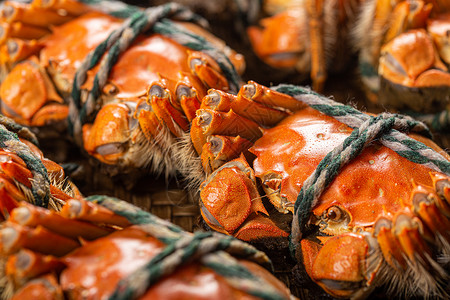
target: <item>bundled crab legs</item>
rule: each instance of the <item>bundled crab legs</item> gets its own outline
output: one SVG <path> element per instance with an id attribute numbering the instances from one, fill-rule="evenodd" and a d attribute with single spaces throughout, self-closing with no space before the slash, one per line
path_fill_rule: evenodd
<path id="1" fill-rule="evenodd" d="M 180 228 L 126 202 L 107 196 L 91 196 L 84 199 L 72 184 L 65 179 L 61 166 L 44 158 L 36 146 L 36 138 L 29 130 L 0 115 L 1 170 L 0 175 L 0 204 L 2 219 L 0 233 L 0 247 L 2 270 L 1 279 L 2 299 L 29 299 L 38 295 L 42 299 L 112 298 L 117 299 L 176 299 L 183 297 L 194 299 L 245 299 L 252 297 L 259 299 L 294 299 L 287 288 L 270 273 L 271 263 L 264 253 L 232 237 L 210 232 L 187 233 Z"/>
<path id="2" fill-rule="evenodd" d="M 208 88 L 216 88 L 229 91 L 237 90 L 240 83 L 238 72 L 244 70 L 243 58 L 195 23 L 202 24 L 206 22 L 179 5 L 169 4 L 144 10 L 129 6 L 104 13 L 109 8 L 110 2 L 94 1 L 94 5 L 88 5 L 91 1 L 33 1 L 30 5 L 8 1 L 2 6 L 3 26 L 9 28 L 16 23 L 46 28 L 45 33 L 32 36 L 23 36 L 13 31 L 3 30 L 2 65 L 4 76 L 0 91 L 3 113 L 24 124 L 38 126 L 69 118 L 69 128 L 75 139 L 91 155 L 101 161 L 122 170 L 149 166 L 156 172 L 172 172 L 174 159 L 166 149 L 185 133 Z M 26 23 L 29 18 L 20 18 L 24 14 L 30 17 L 41 11 L 51 14 L 63 12 L 72 18 L 53 22 L 40 25 Z M 111 16 L 111 14 L 130 17 L 125 20 Z M 17 55 L 29 48 L 25 55 Z"/>
<path id="3" fill-rule="evenodd" d="M 70 181 L 66 179 L 62 167 L 50 160 L 44 157 L 42 153 L 37 146 L 37 139 L 28 129 L 15 123 L 10 119 L 0 114 L 0 154 L 1 158 L 0 167 L 0 215 L 2 219 L 8 218 L 11 210 L 18 206 L 20 201 L 26 201 L 42 207 L 52 207 L 54 210 L 60 208 L 64 201 L 73 197 L 80 195 L 79 191 Z"/>
<path id="4" fill-rule="evenodd" d="M 207 177 L 200 187 L 200 202 L 203 219 L 214 230 L 235 236 L 246 241 L 258 241 L 290 237 L 291 251 L 308 276 L 328 293 L 337 297 L 366 297 L 375 287 L 383 286 L 391 292 L 410 296 L 415 295 L 448 297 L 450 213 L 450 163 L 448 154 L 429 139 L 430 135 L 425 125 L 409 117 L 386 113 L 379 116 L 371 116 L 298 86 L 284 85 L 267 88 L 252 81 L 241 88 L 237 96 L 211 89 L 192 123 L 191 132 L 192 141 L 200 155 Z M 232 111 L 239 116 L 230 124 L 225 121 Z"/>
<path id="5" fill-rule="evenodd" d="M 265 254 L 239 240 L 215 233 L 198 232 L 191 234 L 128 203 L 104 196 L 92 196 L 85 199 L 69 200 L 60 212 L 52 212 L 26 203 L 13 210 L 10 218 L 0 230 L 1 250 L 5 258 L 5 272 L 9 282 L 7 289 L 13 294 L 12 299 L 24 299 L 39 294 L 42 299 L 97 299 L 101 298 L 120 299 L 179 299 L 179 297 L 193 299 L 274 299 L 294 299 L 287 288 L 260 265 L 270 268 L 270 262 Z"/>

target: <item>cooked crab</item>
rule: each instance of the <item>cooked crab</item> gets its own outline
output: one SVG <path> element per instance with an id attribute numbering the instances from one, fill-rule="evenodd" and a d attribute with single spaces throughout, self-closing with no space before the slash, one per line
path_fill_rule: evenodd
<path id="1" fill-rule="evenodd" d="M 366 295 L 376 287 L 384 285 L 391 292 L 407 295 L 448 296 L 449 222 L 450 182 L 448 173 L 449 155 L 430 140 L 410 132 L 410 137 L 423 143 L 421 147 L 430 147 L 429 151 L 437 153 L 448 171 L 436 171 L 428 165 L 414 163 L 375 140 L 340 171 L 312 208 L 306 223 L 302 230 L 301 238 L 291 237 L 297 260 L 303 265 L 309 277 L 327 292 L 336 297 L 360 297 Z M 192 124 L 191 135 L 208 177 L 200 186 L 201 212 L 204 220 L 212 229 L 249 241 L 275 237 L 287 238 L 293 232 L 282 223 L 291 218 L 298 195 L 304 183 L 324 157 L 348 137 L 354 129 L 308 106 L 298 99 L 251 82 L 241 88 L 237 96 L 218 91 L 210 90 Z M 321 96 L 305 91 L 304 99 L 316 99 Z M 286 214 L 285 220 L 279 218 L 279 214 Z"/>
<path id="2" fill-rule="evenodd" d="M 356 18 L 359 4 L 365 1 L 358 0 L 332 1 L 302 0 L 281 1 L 277 0 L 267 0 L 263 2 L 263 10 L 270 16 L 260 20 L 259 24 L 249 27 L 247 31 L 254 51 L 265 63 L 277 68 L 295 68 L 300 74 L 309 75 L 312 81 L 312 88 L 321 93 L 329 71 L 341 71 L 346 68 L 349 61 L 351 50 L 349 31 Z"/>
<path id="3" fill-rule="evenodd" d="M 45 158 L 42 152 L 37 146 L 37 139 L 29 130 L 16 124 L 11 120 L 0 114 L 0 218 L 3 220 L 8 218 L 12 210 L 18 206 L 21 201 L 29 202 L 41 206 L 56 209 L 60 208 L 65 201 L 74 197 L 80 196 L 80 193 L 75 185 L 71 181 L 67 179 L 61 166 L 51 160 Z"/>
<path id="4" fill-rule="evenodd" d="M 71 115 L 86 114 L 79 129 L 75 128 L 75 139 L 79 141 L 87 152 L 102 162 L 122 168 L 151 166 L 154 171 L 160 172 L 174 163 L 167 146 L 189 129 L 189 124 L 200 104 L 199 100 L 205 95 L 208 88 L 229 90 L 234 87 L 221 68 L 225 62 L 218 62 L 208 54 L 190 49 L 162 34 L 139 35 L 129 49 L 120 55 L 112 68 L 95 104 L 87 104 L 95 107 L 83 107 L 76 112 L 72 104 Z M 26 125 L 39 126 L 67 118 L 69 111 L 67 102 L 71 95 L 77 70 L 89 54 L 93 52 L 105 40 L 118 32 L 125 20 L 108 15 L 97 10 L 97 6 L 91 6 L 73 1 L 34 1 L 29 4 L 6 1 L 1 11 L 3 26 L 8 28 L 17 23 L 46 29 L 45 33 L 25 37 L 13 31 L 2 30 L 2 67 L 5 74 L 0 90 L 3 113 Z M 160 25 L 160 30 L 176 30 L 181 38 L 195 35 L 207 47 L 220 53 L 228 62 L 232 72 L 242 71 L 244 67 L 243 57 L 230 49 L 220 40 L 199 26 L 188 22 L 166 23 Z M 105 63 L 100 63 L 87 72 L 86 80 L 81 86 L 81 102 L 87 101 L 88 93 L 98 84 L 96 75 Z M 37 24 L 33 23 L 41 11 L 51 15 L 62 14 L 67 17 L 57 22 L 43 14 L 42 19 L 49 23 Z M 157 11 L 172 10 L 182 15 L 183 8 L 168 4 Z M 168 167 L 166 172 L 173 172 L 173 168 Z M 152 154 L 144 157 L 144 153 Z"/>
<path id="5" fill-rule="evenodd" d="M 448 41 L 448 33 L 450 29 L 450 6 L 447 1 L 369 1 L 362 11 L 359 23 L 355 25 L 355 42 L 360 52 L 359 56 L 362 80 L 368 90 L 368 95 L 370 99 L 390 108 L 403 109 L 408 109 L 423 113 L 439 112 L 447 108 L 449 101 L 450 84 Z"/>
<path id="6" fill-rule="evenodd" d="M 100 299 L 112 297 L 140 299 L 222 299 L 294 299 L 287 288 L 268 271 L 258 264 L 267 263 L 267 257 L 262 253 L 238 241 L 234 244 L 201 254 L 203 250 L 190 260 L 182 259 L 183 263 L 174 263 L 177 252 L 169 252 L 171 247 L 176 246 L 178 252 L 185 251 L 180 241 L 196 237 L 131 205 L 113 200 L 115 205 L 122 210 L 118 214 L 101 204 L 112 199 L 98 196 L 96 201 L 76 200 L 69 200 L 59 213 L 24 203 L 12 211 L 9 220 L 3 223 L 0 231 L 1 251 L 4 258 L 5 270 L 3 275 L 9 283 L 2 292 L 13 299 L 26 299 L 38 297 L 42 299 Z M 213 246 L 211 242 L 220 242 L 223 238 L 217 235 L 209 235 L 209 247 Z M 136 279 L 130 284 L 130 278 L 135 278 L 139 271 L 141 278 L 151 274 L 147 281 Z M 183 245 L 192 251 L 194 244 L 203 241 L 193 240 L 192 244 Z M 139 218 L 131 219 L 128 215 L 139 215 Z M 166 264 L 167 268 L 161 268 L 160 263 Z M 231 255 L 223 252 L 229 248 Z M 186 248 L 185 257 L 190 257 Z"/>

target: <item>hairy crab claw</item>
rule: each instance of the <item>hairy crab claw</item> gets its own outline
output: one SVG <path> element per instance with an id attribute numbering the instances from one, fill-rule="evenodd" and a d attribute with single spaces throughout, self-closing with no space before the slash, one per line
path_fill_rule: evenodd
<path id="1" fill-rule="evenodd" d="M 160 34 L 139 35 L 131 46 L 120 55 L 110 72 L 95 107 L 97 117 L 90 116 L 82 129 L 82 137 L 76 139 L 83 143 L 86 151 L 101 162 L 122 169 L 148 167 L 158 173 L 173 174 L 176 168 L 173 163 L 170 147 L 187 132 L 203 97 L 210 87 L 229 91 L 230 85 L 218 63 L 207 54 L 192 50 Z M 49 19 L 46 25 L 46 34 L 26 38 L 10 32 L 5 33 L 5 44 L 0 44 L 1 62 L 3 76 L 0 91 L 3 113 L 24 124 L 38 126 L 67 118 L 69 110 L 65 101 L 71 95 L 75 73 L 88 54 L 92 51 L 114 31 L 122 25 L 123 20 L 103 13 L 90 6 L 73 1 L 34 1 L 28 4 L 7 1 L 2 11 L 9 16 L 11 8 L 29 16 L 42 10 L 52 14 L 65 12 L 68 17 L 54 23 Z M 197 25 L 184 22 L 175 22 L 175 27 L 194 32 L 225 53 L 238 71 L 243 71 L 245 64 L 241 55 L 228 48 L 225 43 Z M 99 69 L 98 65 L 87 72 L 86 79 L 81 87 L 81 101 L 84 102 L 94 83 L 94 77 Z M 9 26 L 11 22 L 26 22 L 34 18 L 2 18 L 0 23 Z M 32 22 L 26 26 L 38 26 Z M 150 153 L 149 158 L 143 153 Z"/>
<path id="2" fill-rule="evenodd" d="M 411 162 L 375 141 L 360 153 L 358 157 L 345 166 L 324 192 L 312 210 L 304 233 L 297 249 L 297 261 L 301 263 L 309 277 L 328 293 L 336 297 L 355 298 L 366 296 L 376 287 L 384 286 L 389 292 L 428 296 L 446 297 L 445 284 L 448 277 L 449 231 L 449 177 L 433 171 L 429 167 Z M 207 178 L 200 186 L 200 202 L 202 218 L 214 230 L 252 242 L 264 238 L 287 237 L 289 230 L 284 227 L 280 214 L 290 219 L 299 192 L 304 182 L 327 153 L 345 140 L 352 132 L 351 128 L 289 96 L 251 82 L 241 88 L 237 96 L 210 89 L 201 104 L 210 108 L 200 109 L 191 126 L 192 140 L 200 154 Z M 411 137 L 427 145 L 449 160 L 448 154 L 429 139 L 410 133 Z M 246 139 L 245 148 L 237 159 L 231 143 L 239 137 Z M 277 121 L 270 121 L 274 114 L 255 112 L 262 108 L 284 115 Z M 239 101 L 249 101 L 246 105 L 235 105 Z M 233 114 L 233 123 L 225 121 Z M 245 114 L 251 108 L 255 113 Z"/>

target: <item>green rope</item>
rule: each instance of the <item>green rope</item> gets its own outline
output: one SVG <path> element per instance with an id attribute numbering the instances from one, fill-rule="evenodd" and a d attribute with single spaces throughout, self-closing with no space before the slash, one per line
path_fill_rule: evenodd
<path id="1" fill-rule="evenodd" d="M 32 143 L 37 146 L 39 145 L 38 141 L 34 133 L 32 133 L 30 129 L 15 122 L 11 119 L 1 114 L 0 115 L 0 124 L 5 125 L 6 129 L 17 134 L 20 138 L 30 141 Z"/>
<path id="2" fill-rule="evenodd" d="M 16 124 L 10 119 L 0 115 L 0 147 L 18 155 L 25 163 L 27 167 L 31 172 L 33 176 L 32 181 L 30 178 L 31 186 L 31 191 L 33 196 L 32 203 L 35 205 L 43 207 L 48 207 L 50 195 L 50 184 L 47 171 L 40 158 L 36 156 L 36 154 L 32 152 L 28 146 L 19 140 L 18 134 L 31 138 L 31 141 L 35 139 L 34 135 L 19 125 Z M 8 129 L 11 129 L 19 133 L 12 132 Z"/>
<path id="3" fill-rule="evenodd" d="M 96 103 L 101 95 L 101 91 L 107 81 L 110 72 L 120 55 L 131 45 L 138 35 L 151 30 L 164 35 L 185 46 L 196 50 L 203 51 L 215 59 L 229 82 L 231 91 L 236 92 L 239 87 L 240 82 L 240 78 L 233 65 L 225 54 L 217 49 L 209 42 L 203 38 L 176 25 L 167 18 L 189 22 L 194 22 L 204 26 L 207 25 L 206 21 L 193 13 L 183 6 L 173 3 L 169 3 L 164 5 L 136 11 L 117 29 L 103 42 L 87 56 L 77 71 L 73 83 L 72 92 L 69 107 L 69 132 L 79 139 L 82 125 L 88 121 L 88 119 L 94 116 L 99 105 Z M 100 62 L 100 66 L 99 70 L 95 76 L 92 89 L 88 93 L 87 99 L 82 105 L 81 96 L 81 87 L 87 77 L 87 72 Z"/>
<path id="4" fill-rule="evenodd" d="M 130 5 L 120 1 L 110 0 L 107 1 L 103 0 L 79 0 L 79 1 L 92 7 L 97 10 L 119 18 L 127 18 L 142 9 L 136 6 Z"/>
<path id="5" fill-rule="evenodd" d="M 339 173 L 344 166 L 361 153 L 364 148 L 377 138 L 385 146 L 391 149 L 401 156 L 413 162 L 427 166 L 434 170 L 450 175 L 450 162 L 441 155 L 424 144 L 415 140 L 400 132 L 416 132 L 431 137 L 427 127 L 422 123 L 406 116 L 384 113 L 376 117 L 367 115 L 353 108 L 334 101 L 305 88 L 289 85 L 280 85 L 272 88 L 275 90 L 292 96 L 325 114 L 334 118 L 352 128 L 353 132 L 346 139 L 323 158 L 314 171 L 304 182 L 294 205 L 294 215 L 290 240 L 291 251 L 295 255 L 312 208 L 316 205 L 321 194 Z"/>
<path id="6" fill-rule="evenodd" d="M 184 231 L 178 227 L 138 208 L 129 203 L 107 196 L 90 196 L 87 200 L 97 203 L 124 217 L 147 233 L 155 237 L 166 245 L 164 249 L 139 269 L 120 281 L 110 299 L 134 299 L 143 295 L 151 285 L 155 283 L 165 276 L 174 273 L 179 267 L 195 260 L 212 269 L 226 279 L 229 284 L 235 288 L 262 299 L 285 299 L 273 287 L 254 275 L 234 258 L 231 255 L 241 258 L 252 260 L 267 267 L 271 267 L 270 261 L 264 253 L 245 243 L 232 237 L 214 232 L 198 232 L 193 234 Z"/>

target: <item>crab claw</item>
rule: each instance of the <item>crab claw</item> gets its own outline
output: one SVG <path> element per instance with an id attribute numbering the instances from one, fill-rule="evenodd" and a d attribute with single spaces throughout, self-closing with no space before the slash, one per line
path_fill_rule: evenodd
<path id="1" fill-rule="evenodd" d="M 104 163 L 113 164 L 120 159 L 126 149 L 127 142 L 129 141 L 129 133 L 131 130 L 130 125 L 131 115 L 130 107 L 122 103 L 111 103 L 102 107 L 97 116 L 93 124 L 87 124 L 83 126 L 83 140 L 85 149 L 88 153 Z"/>
<path id="2" fill-rule="evenodd" d="M 34 299 L 38 298 L 43 299 L 63 299 L 63 293 L 59 285 L 55 274 L 48 274 L 37 278 L 30 281 L 23 287 L 17 291 L 11 299 L 13 300 L 26 299 Z"/>
<path id="3" fill-rule="evenodd" d="M 262 27 L 252 26 L 247 29 L 248 34 L 252 47 L 257 55 L 268 64 L 276 68 L 283 67 L 295 67 L 305 50 L 305 45 L 301 44 L 301 39 L 300 39 L 302 27 L 299 21 L 305 18 L 303 11 L 299 9 L 289 9 L 284 12 L 269 18 L 263 19 L 261 22 Z M 310 60 L 303 61 L 304 69 L 308 70 L 311 66 L 306 66 Z"/>
<path id="4" fill-rule="evenodd" d="M 439 59 L 434 47 L 432 39 L 426 33 L 424 29 L 416 29 L 402 34 L 392 40 L 384 46 L 381 51 L 379 74 L 390 81 L 399 84 L 411 87 L 414 86 L 438 86 L 450 81 L 450 76 L 446 68 Z M 439 70 L 435 70 L 429 75 L 424 72 L 436 66 Z M 429 77 L 432 76 L 433 80 L 424 78 L 419 79 L 419 76 L 425 76 Z"/>
<path id="5" fill-rule="evenodd" d="M 243 156 L 223 165 L 211 174 L 206 181 L 202 183 L 200 192 L 201 202 L 201 213 L 206 223 L 215 230 L 223 233 L 238 236 L 242 239 L 249 240 L 261 237 L 274 236 L 288 236 L 285 232 L 278 228 L 268 219 L 261 216 L 260 214 L 268 215 L 257 190 L 253 171 L 248 164 Z"/>
<path id="6" fill-rule="evenodd" d="M 366 259 L 369 252 L 369 245 L 363 236 L 357 234 L 350 233 L 342 235 L 336 236 L 324 239 L 323 246 L 312 240 L 305 239 L 301 241 L 301 246 L 305 268 L 309 276 L 320 286 L 327 292 L 336 297 L 344 297 L 355 296 L 355 293 L 365 293 L 368 289 L 361 289 L 367 279 L 367 272 Z"/>
<path id="7" fill-rule="evenodd" d="M 245 222 L 237 231 L 234 236 L 240 240 L 249 241 L 266 238 L 281 237 L 286 238 L 290 235 L 278 227 L 272 220 L 267 217 L 260 214 L 251 214 Z"/>
<path id="8" fill-rule="evenodd" d="M 219 65 L 209 56 L 201 52 L 194 52 L 189 52 L 189 57 L 188 59 L 189 65 L 193 73 L 200 78 L 201 81 L 209 88 L 213 88 L 223 90 L 229 90 L 229 86 L 227 80 L 221 73 Z"/>
<path id="9" fill-rule="evenodd" d="M 2 83 L 0 89 L 0 97 L 2 101 L 2 111 L 5 115 L 30 125 L 45 124 L 54 121 L 64 120 L 68 114 L 68 108 L 63 106 L 63 100 L 57 93 L 48 76 L 43 69 L 39 66 L 36 58 L 31 59 L 16 65 L 6 77 Z M 49 105 L 48 109 L 45 105 Z"/>

